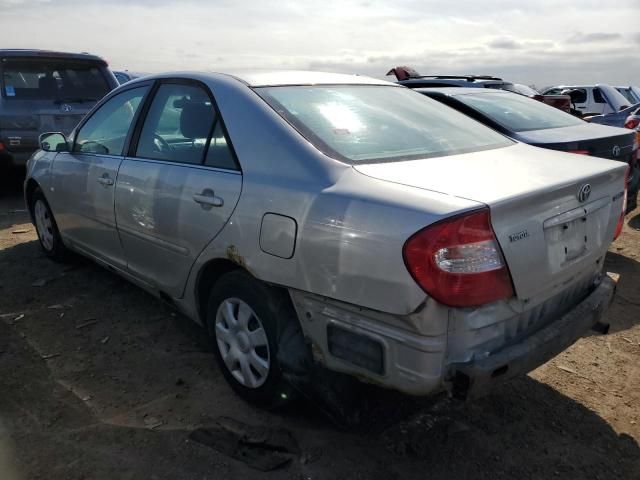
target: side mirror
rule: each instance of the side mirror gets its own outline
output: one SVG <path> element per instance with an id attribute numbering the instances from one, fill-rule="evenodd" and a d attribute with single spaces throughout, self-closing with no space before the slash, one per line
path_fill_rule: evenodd
<path id="1" fill-rule="evenodd" d="M 57 132 L 48 132 L 40 135 L 39 138 L 39 143 L 40 147 L 43 151 L 50 152 L 69 152 L 69 147 L 68 140 L 64 134 Z"/>

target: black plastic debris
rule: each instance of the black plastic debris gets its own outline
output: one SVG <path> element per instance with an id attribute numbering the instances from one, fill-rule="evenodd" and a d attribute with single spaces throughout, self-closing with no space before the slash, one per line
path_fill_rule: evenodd
<path id="1" fill-rule="evenodd" d="M 210 447 L 217 451 L 242 462 L 254 469 L 265 472 L 284 467 L 301 454 L 297 441 L 289 431 L 282 429 L 274 429 L 262 426 L 251 426 L 228 417 L 219 417 L 213 426 L 208 428 L 200 428 L 192 431 L 188 438 L 192 440 Z"/>

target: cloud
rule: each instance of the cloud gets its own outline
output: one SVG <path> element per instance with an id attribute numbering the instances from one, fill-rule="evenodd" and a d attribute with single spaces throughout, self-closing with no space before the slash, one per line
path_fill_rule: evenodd
<path id="1" fill-rule="evenodd" d="M 412 66 L 422 73 L 458 74 L 489 73 L 521 83 L 551 84 L 590 81 L 629 84 L 639 84 L 640 72 L 634 50 L 628 48 L 632 39 L 640 43 L 637 24 L 639 9 L 637 0 L 576 0 L 565 6 L 559 16 L 555 0 L 538 0 L 534 2 L 514 2 L 510 0 L 458 0 L 454 2 L 435 0 L 264 0 L 258 2 L 239 2 L 235 0 L 90 0 L 0 0 L 0 44 L 18 48 L 38 48 L 68 51 L 88 51 L 104 56 L 115 69 L 150 72 L 185 69 L 226 71 L 238 69 L 305 68 L 365 74 L 383 78 L 386 71 L 396 65 Z M 581 33 L 601 31 L 603 18 L 616 27 L 614 33 Z M 571 25 L 580 25 L 581 32 L 567 31 L 568 18 Z M 55 25 L 42 20 L 54 18 Z"/>
<path id="2" fill-rule="evenodd" d="M 567 41 L 569 43 L 587 43 L 604 42 L 608 42 L 621 39 L 622 35 L 618 33 L 601 32 L 597 32 L 585 34 L 578 32 L 568 38 Z"/>
<path id="3" fill-rule="evenodd" d="M 500 37 L 494 39 L 487 44 L 490 48 L 498 49 L 515 50 L 523 48 L 523 44 L 510 37 Z"/>

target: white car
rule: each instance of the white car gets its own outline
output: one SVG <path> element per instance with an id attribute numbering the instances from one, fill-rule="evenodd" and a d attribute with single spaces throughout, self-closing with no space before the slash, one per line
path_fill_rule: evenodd
<path id="1" fill-rule="evenodd" d="M 576 92 L 571 94 L 573 106 L 577 110 L 584 116 L 605 114 L 617 112 L 631 105 L 628 99 L 614 87 L 604 84 L 597 84 L 595 85 L 563 85 L 546 88 L 542 93 L 545 95 L 559 95 L 569 90 L 573 90 Z"/>

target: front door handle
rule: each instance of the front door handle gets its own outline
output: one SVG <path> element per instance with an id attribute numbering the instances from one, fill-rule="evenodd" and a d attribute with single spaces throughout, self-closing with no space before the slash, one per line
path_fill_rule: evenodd
<path id="1" fill-rule="evenodd" d="M 97 182 L 105 186 L 112 186 L 114 183 L 113 179 L 109 178 L 106 174 L 105 176 L 99 177 L 97 180 Z"/>
<path id="2" fill-rule="evenodd" d="M 212 207 L 221 207 L 225 204 L 222 198 L 215 195 L 213 190 L 209 189 L 205 189 L 201 194 L 194 194 L 192 198 L 196 203 L 200 204 L 203 208 L 208 209 Z"/>

